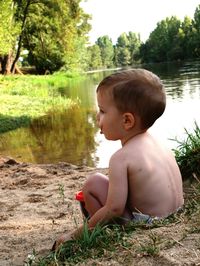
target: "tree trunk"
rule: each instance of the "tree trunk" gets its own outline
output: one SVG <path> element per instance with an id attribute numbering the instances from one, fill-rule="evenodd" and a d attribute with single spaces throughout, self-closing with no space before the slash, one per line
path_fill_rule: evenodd
<path id="1" fill-rule="evenodd" d="M 22 40 L 23 38 L 25 25 L 28 13 L 28 10 L 31 3 L 31 0 L 27 0 L 27 2 L 24 10 L 22 23 L 20 36 L 19 37 L 18 46 L 17 50 L 16 55 L 11 66 L 11 73 L 14 73 L 15 71 L 15 66 L 20 56 L 22 44 Z"/>
<path id="2" fill-rule="evenodd" d="M 7 74 L 11 74 L 11 67 L 13 59 L 11 51 L 8 55 L 2 56 L 0 57 L 1 69 L 1 73 L 6 75 Z"/>

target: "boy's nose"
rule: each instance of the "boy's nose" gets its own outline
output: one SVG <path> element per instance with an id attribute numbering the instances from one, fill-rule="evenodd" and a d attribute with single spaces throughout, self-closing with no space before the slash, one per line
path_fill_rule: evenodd
<path id="1" fill-rule="evenodd" d="M 99 111 L 96 115 L 96 122 L 98 123 L 96 123 L 99 128 L 100 126 L 100 116 Z"/>

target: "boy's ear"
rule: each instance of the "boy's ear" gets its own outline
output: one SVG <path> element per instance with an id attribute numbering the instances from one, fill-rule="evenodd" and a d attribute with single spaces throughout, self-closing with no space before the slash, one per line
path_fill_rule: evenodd
<path id="1" fill-rule="evenodd" d="M 133 114 L 131 113 L 124 113 L 123 116 L 123 121 L 124 129 L 127 130 L 128 130 L 134 127 L 135 123 L 135 118 Z"/>

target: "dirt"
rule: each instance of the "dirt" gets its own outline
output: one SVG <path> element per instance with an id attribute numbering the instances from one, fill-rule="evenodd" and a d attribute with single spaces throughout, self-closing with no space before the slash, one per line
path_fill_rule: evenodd
<path id="1" fill-rule="evenodd" d="M 33 164 L 17 162 L 11 158 L 0 158 L 0 206 L 1 210 L 0 215 L 0 266 L 20 266 L 25 265 L 33 251 L 39 256 L 43 256 L 49 252 L 55 240 L 61 233 L 74 229 L 76 223 L 82 224 L 82 216 L 79 208 L 79 204 L 75 199 L 75 194 L 81 187 L 87 176 L 94 172 L 98 171 L 106 173 L 108 169 L 95 169 L 87 167 L 80 167 L 66 163 L 50 164 Z M 127 255 L 125 260 L 117 254 L 110 258 L 101 258 L 97 261 L 90 260 L 86 262 L 89 265 L 190 265 L 200 265 L 200 235 L 197 233 L 188 233 L 191 228 L 185 221 L 179 223 L 156 229 L 156 233 L 171 241 L 173 240 L 174 244 L 167 248 L 162 249 L 158 257 L 147 256 L 127 250 Z M 133 241 L 144 241 L 148 234 L 140 232 Z"/>

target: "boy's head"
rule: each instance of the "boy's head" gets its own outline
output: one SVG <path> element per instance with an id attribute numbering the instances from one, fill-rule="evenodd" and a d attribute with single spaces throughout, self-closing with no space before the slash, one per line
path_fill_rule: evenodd
<path id="1" fill-rule="evenodd" d="M 151 72 L 144 69 L 133 69 L 124 71 L 120 72 L 117 72 L 107 77 L 102 80 L 97 88 L 97 92 L 101 92 L 102 93 L 107 91 L 113 99 L 114 103 L 119 111 L 123 113 L 129 112 L 139 119 L 141 129 L 147 129 L 152 126 L 155 121 L 162 115 L 165 109 L 166 103 L 166 97 L 164 87 L 160 79 L 156 75 Z"/>

